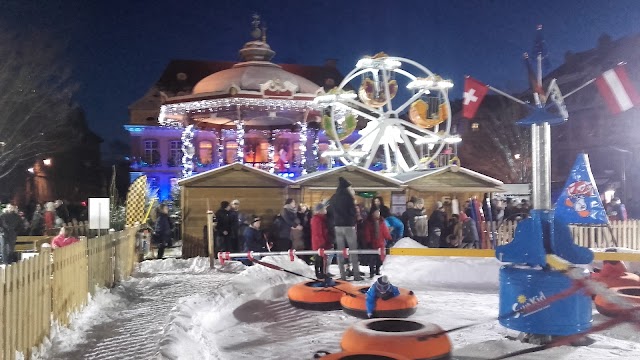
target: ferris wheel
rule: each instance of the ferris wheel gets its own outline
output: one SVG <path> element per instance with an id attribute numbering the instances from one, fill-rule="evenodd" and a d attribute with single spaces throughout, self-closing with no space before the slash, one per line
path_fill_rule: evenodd
<path id="1" fill-rule="evenodd" d="M 403 58 L 390 56 L 382 53 L 359 60 L 355 67 L 336 88 L 315 98 L 315 102 L 323 109 L 322 127 L 329 139 L 329 149 L 322 155 L 337 158 L 346 165 L 352 164 L 369 168 L 376 164 L 381 164 L 381 170 L 390 173 L 406 172 L 421 167 L 434 166 L 434 162 L 447 143 L 459 142 L 459 138 L 450 136 L 451 118 L 451 110 L 447 90 L 453 86 L 451 81 L 445 80 L 417 62 Z M 356 136 L 352 136 L 358 127 L 362 128 Z"/>

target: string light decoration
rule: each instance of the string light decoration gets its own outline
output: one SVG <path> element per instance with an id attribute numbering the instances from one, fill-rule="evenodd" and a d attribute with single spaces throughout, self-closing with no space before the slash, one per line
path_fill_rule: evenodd
<path id="1" fill-rule="evenodd" d="M 182 172 L 183 178 L 187 178 L 192 176 L 194 168 L 193 159 L 195 152 L 195 148 L 192 142 L 195 134 L 195 130 L 194 125 L 190 125 L 183 129 L 181 138 L 183 155 L 182 160 L 182 165 L 183 167 Z"/>
<path id="2" fill-rule="evenodd" d="M 301 156 L 300 166 L 301 166 L 303 175 L 307 173 L 306 166 L 306 156 L 307 146 L 306 148 L 307 140 L 307 125 L 306 121 L 301 121 L 303 122 L 297 122 L 300 127 L 300 132 L 299 136 L 300 144 L 299 148 Z"/>
<path id="3" fill-rule="evenodd" d="M 312 100 L 272 99 L 250 98 L 224 98 L 220 99 L 212 99 L 162 105 L 160 110 L 164 123 L 175 121 L 171 119 L 167 119 L 166 116 L 215 112 L 228 110 L 233 107 L 238 106 L 260 107 L 266 110 L 272 110 L 304 112 L 310 109 L 320 109 L 320 106 Z"/>
<path id="4" fill-rule="evenodd" d="M 237 155 L 237 161 L 241 163 L 244 163 L 244 136 L 245 138 L 244 122 L 242 119 L 239 119 L 235 120 L 236 129 L 236 133 Z"/>
<path id="5" fill-rule="evenodd" d="M 271 131 L 270 133 L 270 137 L 268 151 L 268 170 L 271 174 L 275 172 L 275 161 L 274 163 L 275 149 L 274 145 L 275 141 L 275 131 Z"/>
<path id="6" fill-rule="evenodd" d="M 314 141 L 312 150 L 313 152 L 314 167 L 316 171 L 317 170 L 319 161 L 319 129 L 315 129 L 314 132 Z"/>

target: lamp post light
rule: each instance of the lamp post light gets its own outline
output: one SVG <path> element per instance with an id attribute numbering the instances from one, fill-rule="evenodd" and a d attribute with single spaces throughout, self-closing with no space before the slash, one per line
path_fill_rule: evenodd
<path id="1" fill-rule="evenodd" d="M 48 158 L 43 160 L 43 164 L 46 166 L 50 166 L 52 163 L 52 162 L 51 158 Z"/>

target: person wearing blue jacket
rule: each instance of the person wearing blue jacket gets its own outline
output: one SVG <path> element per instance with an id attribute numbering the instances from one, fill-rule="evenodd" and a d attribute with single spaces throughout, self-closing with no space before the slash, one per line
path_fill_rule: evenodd
<path id="1" fill-rule="evenodd" d="M 370 287 L 366 294 L 366 306 L 368 319 L 372 317 L 375 310 L 376 304 L 377 299 L 379 298 L 385 301 L 400 295 L 400 292 L 398 288 L 390 283 L 387 276 L 383 275 Z"/>

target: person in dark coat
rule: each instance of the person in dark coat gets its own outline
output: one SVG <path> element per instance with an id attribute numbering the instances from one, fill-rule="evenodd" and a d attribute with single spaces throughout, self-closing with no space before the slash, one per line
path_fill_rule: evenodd
<path id="1" fill-rule="evenodd" d="M 171 241 L 172 227 L 168 214 L 169 210 L 168 206 L 165 204 L 161 204 L 157 209 L 156 220 L 154 228 L 154 240 L 157 246 L 158 252 L 157 259 L 164 259 L 164 251 L 165 249 Z"/>
<path id="2" fill-rule="evenodd" d="M 2 258 L 2 263 L 7 264 L 17 261 L 17 258 L 15 253 L 15 249 L 17 238 L 17 234 L 23 230 L 23 222 L 17 212 L 17 208 L 12 205 L 7 205 L 0 217 L 0 227 L 2 227 L 3 233 L 2 240 L 0 246 L 0 254 Z"/>
<path id="3" fill-rule="evenodd" d="M 428 220 L 428 230 L 429 232 L 428 247 L 432 248 L 436 248 L 440 247 L 440 241 L 441 235 L 444 231 L 447 225 L 447 221 L 446 216 L 442 202 L 438 201 L 434 210 Z"/>
<path id="4" fill-rule="evenodd" d="M 357 216 L 355 201 L 354 197 L 355 193 L 351 187 L 351 183 L 342 177 L 339 177 L 339 183 L 335 194 L 331 197 L 329 211 L 331 211 L 331 220 L 332 218 L 335 234 L 335 239 L 338 250 L 348 247 L 353 250 L 358 249 L 357 237 L 356 232 Z M 358 255 L 351 253 L 349 257 L 353 268 L 354 280 L 359 281 L 363 280 L 359 270 Z M 346 280 L 347 274 L 343 258 L 338 256 L 338 263 L 342 280 Z"/>
<path id="5" fill-rule="evenodd" d="M 280 214 L 276 220 L 276 224 L 273 225 L 277 227 L 276 234 L 277 238 L 275 242 L 275 251 L 286 251 L 292 248 L 291 229 L 299 225 L 296 224 L 297 216 L 297 208 L 295 200 L 289 197 L 285 202 Z"/>
<path id="6" fill-rule="evenodd" d="M 31 222 L 29 230 L 29 236 L 40 236 L 44 234 L 44 217 L 42 212 L 42 208 L 40 204 L 37 204 L 33 213 Z"/>
<path id="7" fill-rule="evenodd" d="M 310 223 L 312 216 L 312 212 L 306 204 L 300 204 L 297 214 L 299 220 L 302 227 L 303 235 L 304 249 L 307 250 L 311 249 L 311 227 Z M 311 256 L 301 256 L 301 260 L 302 259 L 309 264 L 311 264 Z"/>
<path id="8" fill-rule="evenodd" d="M 261 218 L 255 215 L 253 215 L 250 219 L 246 218 L 247 224 L 250 220 L 252 222 L 244 228 L 242 238 L 244 239 L 244 243 L 242 248 L 243 252 L 268 252 L 269 250 L 267 243 L 260 228 L 261 224 Z M 248 266 L 252 266 L 253 262 L 247 258 L 246 260 L 242 260 L 242 263 Z M 260 259 L 260 256 L 255 256 L 255 259 Z"/>
<path id="9" fill-rule="evenodd" d="M 243 235 L 244 227 L 242 226 L 245 221 L 244 216 L 240 212 L 240 202 L 237 198 L 230 203 L 230 213 L 232 225 L 230 244 L 232 245 L 232 249 L 227 251 L 233 252 L 237 252 L 241 250 L 243 246 L 243 242 L 241 238 Z M 248 221 L 251 219 L 247 219 Z"/>
<path id="10" fill-rule="evenodd" d="M 389 207 L 388 207 L 384 204 L 384 200 L 381 196 L 377 196 L 373 198 L 373 203 L 371 207 L 370 212 L 372 212 L 376 210 L 379 210 L 381 215 L 383 219 L 385 219 L 391 216 L 391 213 Z"/>
<path id="11" fill-rule="evenodd" d="M 226 251 L 231 252 L 233 248 L 231 243 L 232 239 L 233 224 L 234 218 L 232 217 L 230 203 L 227 201 L 222 201 L 219 210 L 215 212 L 216 224 L 215 234 L 216 236 L 216 249 L 214 249 L 214 256 L 221 251 Z"/>

